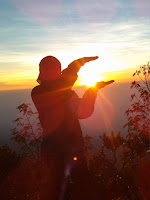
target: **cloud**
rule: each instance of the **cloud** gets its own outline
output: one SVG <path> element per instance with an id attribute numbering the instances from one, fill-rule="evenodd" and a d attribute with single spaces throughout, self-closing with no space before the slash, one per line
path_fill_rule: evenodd
<path id="1" fill-rule="evenodd" d="M 150 5 L 149 0 L 134 0 L 131 2 L 128 0 L 124 1 L 116 0 L 77 0 L 73 1 L 53 0 L 10 0 L 15 7 L 25 16 L 29 19 L 39 24 L 46 25 L 54 25 L 54 23 L 57 23 L 65 25 L 67 23 L 74 23 L 76 22 L 88 24 L 91 23 L 109 23 L 114 22 L 114 20 L 119 20 L 123 19 L 124 21 L 131 18 L 136 17 L 135 12 L 140 16 L 149 17 L 149 13 Z"/>
<path id="2" fill-rule="evenodd" d="M 31 79 L 30 77 L 30 80 L 27 76 L 26 79 L 22 80 L 20 76 L 20 80 L 17 80 L 17 82 L 14 78 L 14 80 L 0 81 L 0 91 L 7 90 L 22 89 L 32 88 L 37 85 L 36 79 L 34 77 Z"/>
<path id="3" fill-rule="evenodd" d="M 103 63 L 107 64 L 107 61 L 113 61 L 117 68 L 124 67 L 130 67 L 141 64 L 147 63 L 149 59 L 150 46 L 148 44 L 150 37 L 150 25 L 146 21 L 138 20 L 132 20 L 132 21 L 109 24 L 111 23 L 101 23 L 97 22 L 88 24 L 81 24 L 77 23 L 71 24 L 66 24 L 63 26 L 57 26 L 57 25 L 49 27 L 35 26 L 22 26 L 21 32 L 17 24 L 10 27 L 0 30 L 0 34 L 5 36 L 5 39 L 1 38 L 0 53 L 0 68 L 2 80 L 12 79 L 13 80 L 24 77 L 26 79 L 29 77 L 36 79 L 38 72 L 38 65 L 42 57 L 49 55 L 55 55 L 62 63 L 63 69 L 73 60 L 80 57 L 85 56 L 97 55 L 100 57 L 99 64 Z M 15 35 L 15 33 L 19 35 L 15 39 L 8 37 L 11 35 Z M 118 60 L 117 64 L 114 60 Z M 21 85 L 21 82 L 16 83 Z M 10 87 L 9 85 L 5 87 Z"/>
<path id="4" fill-rule="evenodd" d="M 81 56 L 84 54 L 88 54 L 94 50 L 96 54 L 96 49 L 100 53 L 106 50 L 111 54 L 121 56 L 126 56 L 130 54 L 135 54 L 135 52 L 142 55 L 149 53 L 149 45 L 148 47 L 150 25 L 148 23 L 141 21 L 129 21 L 131 22 L 113 23 L 115 24 L 103 23 L 95 23 L 87 25 L 82 25 L 77 23 L 72 25 L 67 23 L 65 26 L 53 26 L 50 28 L 45 28 L 43 31 L 40 26 L 39 30 L 30 28 L 33 35 L 23 35 L 23 40 L 15 40 L 8 43 L 9 39 L 3 44 L 1 44 L 0 50 L 0 54 L 1 62 L 13 62 L 15 65 L 15 62 L 22 63 L 26 60 L 31 60 L 37 57 L 37 63 L 39 62 L 42 56 L 49 54 L 60 55 L 60 57 L 64 57 L 65 54 L 69 55 L 67 59 L 72 59 L 73 55 L 75 52 L 81 54 L 75 56 Z M 88 50 L 81 53 L 80 49 L 84 48 Z M 21 31 L 26 33 L 26 27 Z M 14 31 L 15 34 L 15 29 L 12 28 L 11 33 Z M 38 34 L 35 33 L 38 32 Z"/>
<path id="5" fill-rule="evenodd" d="M 87 23 L 92 22 L 97 22 L 101 23 L 104 22 L 108 22 L 112 21 L 118 9 L 119 5 L 119 0 L 76 0 L 76 4 L 77 10 L 81 19 L 82 20 Z"/>
<path id="6" fill-rule="evenodd" d="M 41 0 L 11 0 L 14 5 L 26 16 L 35 21 L 41 24 L 48 24 L 55 21 L 61 12 L 62 8 L 62 0 Z"/>
<path id="7" fill-rule="evenodd" d="M 134 0 L 134 7 L 138 15 L 139 15 L 143 17 L 150 17 L 150 1 L 148 0 L 141 0 L 143 1 L 139 0 Z"/>
<path id="8" fill-rule="evenodd" d="M 64 18 L 65 21 L 69 19 L 76 19 L 74 20 L 80 19 L 85 22 L 87 23 L 92 22 L 105 22 L 112 21 L 112 20 L 115 15 L 119 5 L 119 0 L 78 0 L 74 1 L 50 0 L 42 0 L 44 1 L 38 0 L 11 0 L 11 1 L 24 15 L 37 22 L 41 24 L 49 24 L 58 20 L 63 20 L 60 18 Z"/>

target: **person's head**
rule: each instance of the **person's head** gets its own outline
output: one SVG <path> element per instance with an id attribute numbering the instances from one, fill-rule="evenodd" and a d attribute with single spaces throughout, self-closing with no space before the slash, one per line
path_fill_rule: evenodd
<path id="1" fill-rule="evenodd" d="M 47 81 L 56 79 L 60 76 L 61 72 L 61 65 L 60 61 L 56 58 L 52 56 L 46 56 L 48 57 L 44 57 L 40 62 L 39 65 L 39 69 L 40 71 L 39 76 L 37 80 L 37 82 L 41 83 L 43 81 Z"/>

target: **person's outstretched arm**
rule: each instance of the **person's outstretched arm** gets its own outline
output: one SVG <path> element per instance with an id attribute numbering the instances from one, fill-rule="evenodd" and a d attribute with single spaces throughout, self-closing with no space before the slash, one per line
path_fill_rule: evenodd
<path id="1" fill-rule="evenodd" d="M 92 57 L 86 57 L 80 58 L 76 60 L 75 60 L 68 65 L 68 68 L 64 69 L 62 73 L 72 73 L 69 75 L 73 74 L 77 74 L 80 69 L 85 63 L 98 59 L 98 56 L 94 56 Z"/>
<path id="2" fill-rule="evenodd" d="M 75 107 L 76 108 L 75 112 L 76 112 L 79 119 L 83 119 L 87 118 L 91 116 L 94 110 L 94 107 L 97 95 L 98 90 L 114 82 L 112 79 L 111 81 L 105 82 L 101 81 L 103 82 L 97 82 L 95 86 L 88 89 L 84 94 L 82 98 L 77 98 L 77 96 L 73 96 L 72 101 L 72 107 Z"/>
<path id="3" fill-rule="evenodd" d="M 78 75 L 77 74 L 81 67 L 87 62 L 89 62 L 97 59 L 98 57 L 99 56 L 95 56 L 93 57 L 85 57 L 75 60 L 69 64 L 67 68 L 62 71 L 61 80 L 63 80 L 65 84 L 66 88 L 68 85 L 68 87 L 72 87 L 77 79 L 78 77 Z"/>
<path id="4" fill-rule="evenodd" d="M 98 92 L 97 88 L 92 87 L 88 89 L 84 94 L 82 98 L 81 97 L 79 103 L 78 108 L 77 115 L 79 119 L 84 119 L 89 117 L 93 114 L 94 110 L 95 100 L 96 102 L 97 92 Z"/>

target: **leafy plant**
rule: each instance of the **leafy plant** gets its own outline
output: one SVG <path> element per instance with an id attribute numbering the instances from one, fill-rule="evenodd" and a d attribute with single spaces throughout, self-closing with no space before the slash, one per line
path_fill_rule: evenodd
<path id="1" fill-rule="evenodd" d="M 15 142 L 17 143 L 20 148 L 22 153 L 29 158 L 29 157 L 35 160 L 35 161 L 39 161 L 40 157 L 40 148 L 42 136 L 42 129 L 39 121 L 38 114 L 37 112 L 33 112 L 29 104 L 22 104 L 17 108 L 19 111 L 19 116 L 18 118 L 14 120 L 14 122 L 16 126 L 11 130 L 13 135 L 11 139 Z"/>

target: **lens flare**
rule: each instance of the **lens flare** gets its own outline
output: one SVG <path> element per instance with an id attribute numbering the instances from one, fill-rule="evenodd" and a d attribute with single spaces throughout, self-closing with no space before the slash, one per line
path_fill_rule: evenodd
<path id="1" fill-rule="evenodd" d="M 76 161 L 77 161 L 77 157 L 74 157 L 73 160 Z"/>

